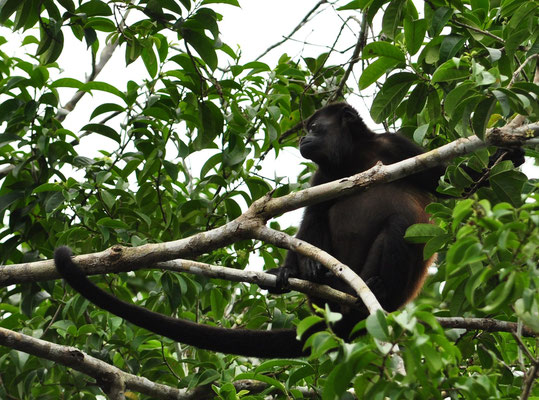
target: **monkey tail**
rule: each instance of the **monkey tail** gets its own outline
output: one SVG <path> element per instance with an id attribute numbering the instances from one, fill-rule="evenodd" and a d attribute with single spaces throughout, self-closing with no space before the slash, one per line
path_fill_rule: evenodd
<path id="1" fill-rule="evenodd" d="M 306 354 L 303 350 L 304 342 L 296 339 L 295 329 L 261 330 L 231 329 L 209 326 L 167 316 L 121 300 L 98 287 L 89 280 L 79 266 L 72 261 L 72 252 L 69 247 L 61 246 L 56 249 L 54 255 L 55 265 L 58 272 L 70 286 L 94 304 L 138 326 L 181 343 L 212 351 L 262 358 L 275 358 L 298 357 Z"/>

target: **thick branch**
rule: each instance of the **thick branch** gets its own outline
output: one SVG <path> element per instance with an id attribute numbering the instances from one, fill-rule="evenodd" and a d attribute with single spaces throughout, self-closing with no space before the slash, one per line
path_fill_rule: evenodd
<path id="1" fill-rule="evenodd" d="M 100 387 L 106 392 L 117 390 L 119 381 L 123 382 L 125 388 L 142 393 L 156 399 L 170 400 L 191 399 L 190 395 L 183 391 L 164 385 L 153 382 L 145 378 L 129 374 L 119 369 L 89 355 L 73 347 L 62 346 L 0 327 L 0 344 L 38 357 L 47 359 L 71 368 L 95 378 Z"/>
<path id="2" fill-rule="evenodd" d="M 455 157 L 472 152 L 489 144 L 474 136 L 460 139 L 434 150 L 394 164 L 386 166 L 379 164 L 367 171 L 362 172 L 353 176 L 313 187 L 278 198 L 262 198 L 253 203 L 247 211 L 235 220 L 215 229 L 197 234 L 187 238 L 164 243 L 149 244 L 133 248 L 114 246 L 102 252 L 75 257 L 76 261 L 88 273 L 99 273 L 128 271 L 151 266 L 158 262 L 167 261 L 179 258 L 190 258 L 231 244 L 239 240 L 257 237 L 257 229 L 274 216 L 302 207 L 362 190 L 375 183 L 389 182 L 443 163 Z M 0 284 L 6 285 L 14 283 L 58 278 L 51 260 L 22 264 L 0 266 Z M 509 146 L 526 142 L 530 144 L 535 143 L 539 134 L 539 123 L 514 129 L 500 128 L 489 130 L 487 137 L 492 143 Z"/>
<path id="3" fill-rule="evenodd" d="M 267 242 L 274 244 L 280 247 L 286 248 L 315 260 L 327 267 L 334 274 L 349 284 L 361 299 L 371 314 L 382 307 L 372 292 L 361 278 L 347 266 L 328 253 L 306 242 L 269 228 L 265 226 L 259 226 L 254 233 L 255 238 Z"/>
<path id="4" fill-rule="evenodd" d="M 215 394 L 210 385 L 199 386 L 190 390 L 178 389 L 151 381 L 145 378 L 127 373 L 105 362 L 95 358 L 73 347 L 59 345 L 0 327 L 0 345 L 4 346 L 55 362 L 78 371 L 95 379 L 97 383 L 111 399 L 120 399 L 125 397 L 123 393 L 126 389 L 144 394 L 154 399 L 167 400 L 198 400 L 213 399 Z M 267 389 L 268 385 L 258 381 L 246 380 L 240 380 L 233 383 L 237 391 L 246 390 L 253 394 L 259 393 Z M 314 391 L 308 388 L 298 388 L 306 398 L 318 398 Z"/>

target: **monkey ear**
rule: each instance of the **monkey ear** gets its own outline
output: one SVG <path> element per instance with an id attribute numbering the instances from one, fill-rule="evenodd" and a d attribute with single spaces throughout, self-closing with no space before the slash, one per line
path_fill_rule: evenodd
<path id="1" fill-rule="evenodd" d="M 352 107 L 348 105 L 346 106 L 345 106 L 342 112 L 342 117 L 345 123 L 353 123 L 359 121 L 357 120 L 361 121 L 361 118 L 356 110 Z"/>

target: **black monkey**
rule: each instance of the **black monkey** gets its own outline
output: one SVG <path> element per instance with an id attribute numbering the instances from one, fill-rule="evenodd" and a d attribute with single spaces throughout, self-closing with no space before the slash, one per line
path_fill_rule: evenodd
<path id="1" fill-rule="evenodd" d="M 428 267 L 432 260 L 423 261 L 423 246 L 406 242 L 403 234 L 412 223 L 429 223 L 429 218 L 424 209 L 431 200 L 445 167 L 439 166 L 394 182 L 376 185 L 362 192 L 306 207 L 299 230 L 296 236 L 326 251 L 351 268 L 364 280 L 387 311 L 393 311 L 415 297 L 423 283 Z M 318 167 L 310 182 L 314 186 L 348 176 L 371 168 L 379 161 L 387 165 L 415 156 L 424 151 L 400 134 L 376 134 L 367 128 L 355 109 L 344 103 L 335 103 L 317 111 L 307 122 L 307 135 L 299 142 L 302 156 L 315 162 Z M 308 258 L 289 251 L 283 267 L 269 271 L 277 275 L 277 289 L 267 288 L 273 292 L 282 292 L 290 276 L 327 284 L 339 290 L 353 294 L 352 289 L 323 266 Z M 334 331 L 346 339 L 356 323 L 368 316 L 368 310 L 356 310 L 330 303 L 330 308 L 342 312 L 343 318 L 334 326 Z M 310 299 L 318 304 L 323 304 L 324 300 Z"/>
<path id="2" fill-rule="evenodd" d="M 437 167 L 394 182 L 376 185 L 363 192 L 306 207 L 297 237 L 325 250 L 350 267 L 366 281 L 386 310 L 393 311 L 415 297 L 423 282 L 430 260 L 424 262 L 422 254 L 423 246 L 406 242 L 403 236 L 409 226 L 416 223 L 426 223 L 430 220 L 424 209 L 431 200 L 439 178 L 444 172 L 444 167 Z M 294 357 L 307 354 L 303 351 L 304 340 L 298 341 L 294 329 L 264 331 L 218 328 L 166 316 L 120 300 L 95 286 L 71 259 L 71 249 L 60 246 L 55 252 L 55 264 L 59 273 L 75 290 L 100 307 L 148 330 L 180 342 L 209 350 L 255 357 Z M 404 137 L 397 134 L 375 134 L 367 128 L 355 110 L 345 103 L 330 104 L 316 112 L 306 123 L 308 133 L 300 142 L 300 154 L 319 165 L 310 183 L 317 185 L 366 170 L 379 161 L 388 165 L 419 154 L 424 151 Z M 284 289 L 290 276 L 327 284 L 337 289 L 351 293 L 351 288 L 317 263 L 293 252 L 288 252 L 284 266 L 271 272 L 276 274 L 280 291 Z M 329 304 L 333 309 L 342 312 L 343 318 L 335 327 L 336 333 L 347 339 L 353 326 L 368 315 L 367 310 L 356 310 Z M 322 303 L 321 299 L 310 299 L 316 303 Z"/>

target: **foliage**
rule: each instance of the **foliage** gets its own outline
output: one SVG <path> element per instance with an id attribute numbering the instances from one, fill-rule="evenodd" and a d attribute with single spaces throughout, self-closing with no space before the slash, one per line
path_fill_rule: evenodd
<path id="1" fill-rule="evenodd" d="M 354 59 L 344 64 L 333 57 L 342 47 L 350 58 L 355 43 L 341 39 L 336 48 L 313 57 L 293 57 L 283 54 L 275 64 L 241 59 L 239 52 L 219 39 L 220 16 L 213 2 L 238 6 L 237 0 L 166 1 L 5 1 L 0 4 L 0 23 L 24 35 L 21 58 L 0 51 L 0 163 L 11 167 L 0 187 L 0 263 L 11 264 L 50 258 L 55 247 L 66 243 L 78 254 L 94 252 L 118 243 L 132 246 L 174 240 L 217 227 L 239 216 L 254 200 L 275 189 L 278 196 L 306 186 L 311 167 L 307 165 L 299 177 L 265 177 L 261 171 L 266 159 L 296 145 L 300 122 L 338 93 L 340 83 Z M 442 329 L 433 316 L 493 317 L 507 321 L 519 321 L 539 331 L 539 282 L 538 263 L 539 229 L 538 185 L 504 161 L 490 170 L 490 185 L 465 199 L 450 199 L 428 206 L 437 226 L 414 226 L 407 234 L 411 241 L 426 242 L 425 257 L 438 253 L 438 267 L 415 302 L 394 315 L 375 314 L 360 325 L 370 333 L 346 344 L 326 330 L 313 336 L 309 359 L 260 361 L 189 348 L 144 331 L 92 306 L 58 281 L 11 285 L 0 289 L 0 326 L 61 344 L 73 346 L 122 369 L 174 387 L 191 388 L 212 383 L 218 399 L 262 398 L 275 390 L 278 398 L 302 397 L 299 387 L 313 387 L 324 399 L 357 398 L 518 398 L 532 362 L 511 334 Z M 533 81 L 539 48 L 539 2 L 518 0 L 466 1 L 356 0 L 336 3 L 346 25 L 364 17 L 375 33 L 363 49 L 356 82 L 348 78 L 345 94 L 372 88 L 375 94 L 369 109 L 374 122 L 400 127 L 402 133 L 429 149 L 472 134 L 483 138 L 487 128 L 505 125 L 517 113 L 537 122 L 539 88 Z M 120 297 L 159 312 L 210 324 L 255 329 L 294 327 L 293 321 L 310 315 L 300 294 L 266 297 L 256 286 L 157 271 L 138 271 L 99 281 Z M 94 398 L 103 392 L 88 377 L 55 363 L 0 347 L 1 398 Z M 121 87 L 94 79 L 85 83 L 59 72 L 64 67 L 57 63 L 69 35 L 83 43 L 96 58 L 106 45 L 118 41 L 128 69 L 141 59 L 148 75 Z M 249 239 L 200 257 L 201 261 L 243 269 L 260 254 L 267 270 L 283 262 L 284 250 Z M 73 89 L 96 96 L 105 92 L 109 101 L 98 105 L 76 131 L 65 128 L 63 106 Z M 460 167 L 465 164 L 479 171 L 487 166 L 489 153 L 486 149 L 450 164 L 442 183 L 442 192 L 458 196 L 474 183 Z M 270 385 L 262 394 L 237 393 L 230 383 L 238 379 L 255 379 Z M 390 351 L 397 343 L 408 375 L 395 374 L 397 361 Z M 84 145 L 89 138 L 100 144 L 99 156 L 89 156 Z M 539 355 L 535 339 L 522 339 L 537 361 Z M 136 15 L 136 22 L 121 23 L 128 10 Z M 204 160 L 197 169 L 189 166 L 192 160 Z M 539 153 L 528 147 L 527 156 L 536 157 Z M 534 385 L 532 394 L 539 398 L 539 385 Z"/>

